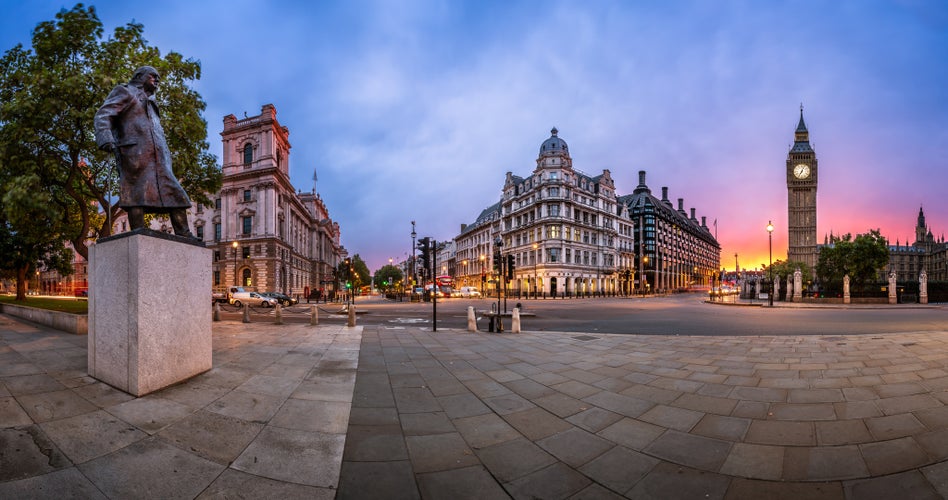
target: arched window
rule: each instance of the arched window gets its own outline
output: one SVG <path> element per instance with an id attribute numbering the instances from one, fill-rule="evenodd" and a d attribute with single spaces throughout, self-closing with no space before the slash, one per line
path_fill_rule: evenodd
<path id="1" fill-rule="evenodd" d="M 243 161 L 244 165 L 248 165 L 248 166 L 252 163 L 253 159 L 253 149 L 252 145 L 248 143 L 245 146 L 243 150 Z"/>
<path id="2" fill-rule="evenodd" d="M 251 271 L 249 268 L 245 268 L 242 273 L 243 277 L 242 281 L 243 285 L 244 286 L 248 287 L 252 285 L 251 278 Z"/>

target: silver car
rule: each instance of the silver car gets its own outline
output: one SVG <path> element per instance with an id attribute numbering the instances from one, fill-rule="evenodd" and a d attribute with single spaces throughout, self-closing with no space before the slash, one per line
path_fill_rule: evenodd
<path id="1" fill-rule="evenodd" d="M 278 300 L 274 298 L 262 296 L 256 292 L 234 292 L 230 300 L 231 304 L 240 307 L 244 304 L 251 306 L 274 307 L 278 302 Z"/>

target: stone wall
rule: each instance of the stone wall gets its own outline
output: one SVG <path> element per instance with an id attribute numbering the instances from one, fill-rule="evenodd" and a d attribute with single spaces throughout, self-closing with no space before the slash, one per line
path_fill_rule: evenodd
<path id="1" fill-rule="evenodd" d="M 0 312 L 27 320 L 41 325 L 46 326 L 69 333 L 83 335 L 88 334 L 88 316 L 62 312 L 6 303 L 0 304 Z"/>

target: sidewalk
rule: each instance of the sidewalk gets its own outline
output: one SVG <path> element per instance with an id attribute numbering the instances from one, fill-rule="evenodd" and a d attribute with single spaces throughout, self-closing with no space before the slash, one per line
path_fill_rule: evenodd
<path id="1" fill-rule="evenodd" d="M 249 498 L 882 498 L 940 498 L 948 496 L 948 344 L 946 332 L 834 337 L 700 337 L 549 333 L 491 334 L 426 329 L 214 323 L 214 369 L 181 385 L 136 400 L 85 376 L 85 338 L 53 332 L 0 315 L 0 498 L 60 497 L 67 493 L 90 498 L 200 498 L 238 496 Z"/>

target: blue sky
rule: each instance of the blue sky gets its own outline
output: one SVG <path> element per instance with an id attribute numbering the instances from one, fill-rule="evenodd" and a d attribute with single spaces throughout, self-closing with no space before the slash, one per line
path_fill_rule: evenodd
<path id="1" fill-rule="evenodd" d="M 620 195 L 632 192 L 643 169 L 655 194 L 663 187 L 717 225 L 724 268 L 733 269 L 736 252 L 742 267 L 759 267 L 767 258 L 766 222 L 774 221 L 774 259 L 786 257 L 786 206 L 785 161 L 802 104 L 820 169 L 818 233 L 860 233 L 877 227 L 893 241 L 914 237 L 915 218 L 921 205 L 937 238 L 948 232 L 948 3 L 940 0 L 768 1 L 401 1 L 230 1 L 94 2 L 107 33 L 133 20 L 144 25 L 145 38 L 164 52 L 172 50 L 202 62 L 203 76 L 194 86 L 206 100 L 211 152 L 219 157 L 223 115 L 258 114 L 263 103 L 275 104 L 278 120 L 290 129 L 292 182 L 298 189 L 311 190 L 314 169 L 318 174 L 317 188 L 343 232 L 342 241 L 351 254 L 359 253 L 373 270 L 410 252 L 411 219 L 420 235 L 450 240 L 484 208 L 498 201 L 506 171 L 525 177 L 533 170 L 539 147 L 554 126 L 569 144 L 575 168 L 593 175 L 610 168 Z M 0 51 L 29 42 L 33 27 L 74 4 L 39 0 L 7 3 L 0 25 Z"/>

